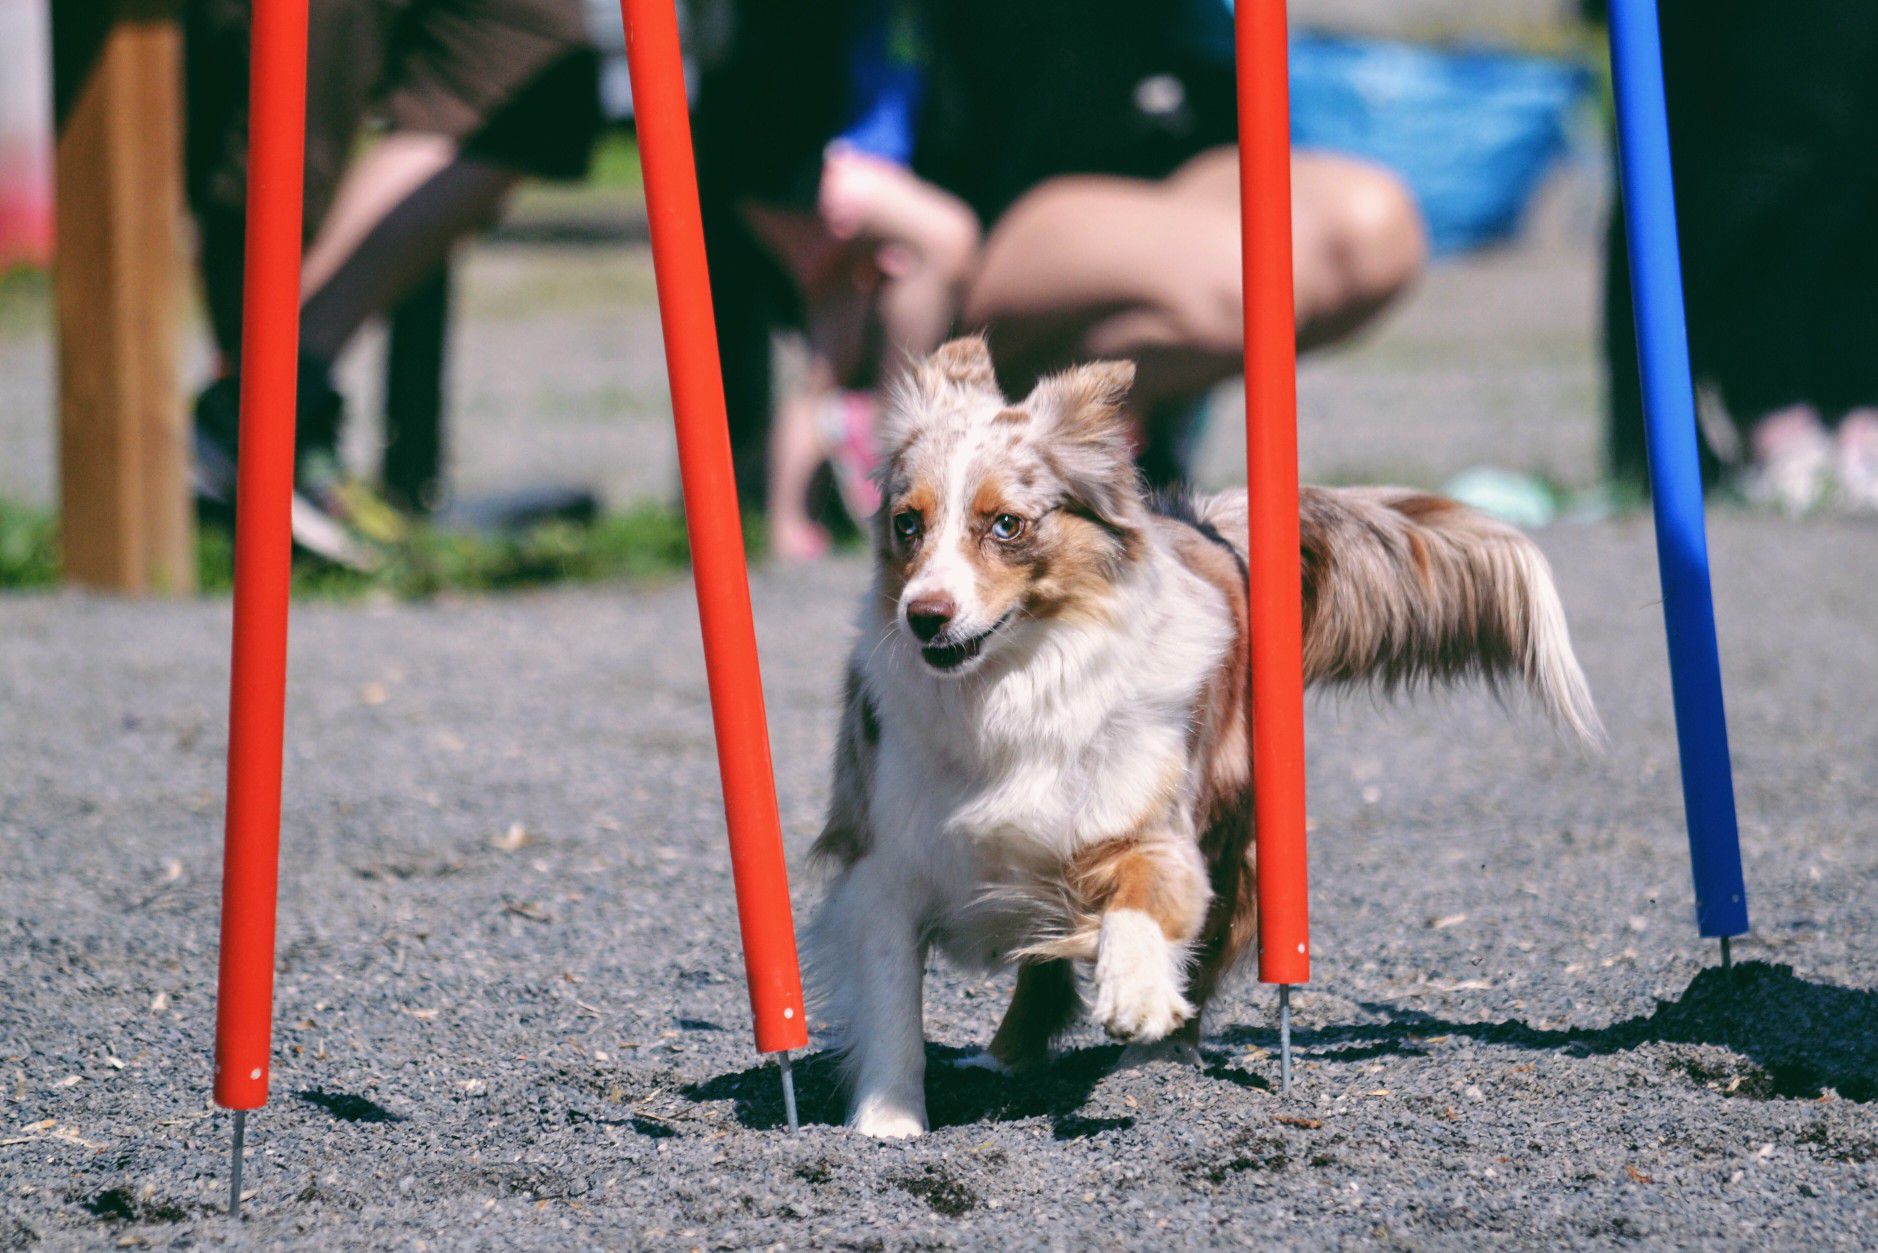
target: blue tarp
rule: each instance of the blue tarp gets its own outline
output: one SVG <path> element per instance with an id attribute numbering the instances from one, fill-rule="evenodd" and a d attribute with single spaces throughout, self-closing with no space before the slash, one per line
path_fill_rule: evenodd
<path id="1" fill-rule="evenodd" d="M 1291 44 L 1292 133 L 1295 145 L 1367 157 L 1398 172 L 1417 195 L 1436 252 L 1453 252 L 1511 236 L 1546 172 L 1565 150 L 1569 120 L 1584 100 L 1593 78 L 1585 67 L 1561 60 L 1488 50 L 1448 49 L 1304 34 Z"/>

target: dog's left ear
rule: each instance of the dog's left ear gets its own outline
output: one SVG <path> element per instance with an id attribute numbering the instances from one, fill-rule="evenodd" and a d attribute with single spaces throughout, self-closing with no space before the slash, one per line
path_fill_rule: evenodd
<path id="1" fill-rule="evenodd" d="M 1051 423 L 1049 447 L 1073 493 L 1104 524 L 1117 531 L 1133 531 L 1142 524 L 1142 492 L 1134 461 L 1134 438 L 1125 406 L 1135 375 L 1135 365 L 1128 361 L 1097 361 L 1042 379 L 1022 406 Z"/>
<path id="2" fill-rule="evenodd" d="M 988 342 L 983 334 L 974 334 L 953 339 L 939 346 L 919 367 L 937 382 L 965 389 L 998 393 L 998 384 Z"/>

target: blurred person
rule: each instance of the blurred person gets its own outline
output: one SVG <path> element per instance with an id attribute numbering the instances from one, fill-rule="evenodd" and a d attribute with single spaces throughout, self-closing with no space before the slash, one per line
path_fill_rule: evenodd
<path id="1" fill-rule="evenodd" d="M 596 54 L 588 44 L 578 0 L 315 0 L 310 11 L 305 199 L 294 535 L 302 547 L 338 561 L 363 561 L 360 539 L 389 541 L 402 531 L 402 518 L 342 465 L 343 400 L 332 384 L 332 366 L 364 322 L 385 312 L 440 265 L 459 241 L 491 220 L 522 177 L 576 178 L 584 174 L 600 125 Z M 249 0 L 190 0 L 185 15 L 187 188 L 200 235 L 200 265 L 210 321 L 221 361 L 221 376 L 202 394 L 196 409 L 197 496 L 215 507 L 232 503 L 238 408 L 247 145 Z"/>
<path id="2" fill-rule="evenodd" d="M 1724 407 L 1729 421 L 1711 433 L 1710 475 L 1731 462 L 1749 500 L 1795 515 L 1832 505 L 1858 512 L 1878 512 L 1878 175 L 1878 7 L 1863 0 L 1820 0 L 1782 7 L 1743 0 L 1662 0 L 1663 44 L 1692 365 Z M 1621 216 L 1614 210 L 1607 257 L 1606 348 L 1611 370 L 1611 457 L 1614 474 L 1641 487 L 1645 482 L 1642 408 Z M 1586 7 L 1599 17 L 1606 6 L 1596 0 Z"/>
<path id="3" fill-rule="evenodd" d="M 888 2 L 859 7 L 847 68 L 851 101 L 846 124 L 822 153 L 812 204 L 793 205 L 752 199 L 739 207 L 752 232 L 780 260 L 801 293 L 809 358 L 798 387 L 778 404 L 769 436 L 768 515 L 771 551 L 784 560 L 807 559 L 825 552 L 831 539 L 811 515 L 811 495 L 816 474 L 829 464 L 849 514 L 859 523 L 877 509 L 871 471 L 874 395 L 912 362 L 934 350 L 952 327 L 979 242 L 977 222 L 964 202 L 910 172 L 915 122 L 923 89 L 916 22 L 907 5 Z"/>
<path id="4" fill-rule="evenodd" d="M 1021 392 L 1043 374 L 1095 356 L 1131 357 L 1141 365 L 1135 405 L 1145 473 L 1161 483 L 1187 477 L 1199 405 L 1212 385 L 1243 370 L 1232 16 L 1224 0 L 1145 5 L 1132 0 L 949 0 L 918 5 L 922 90 L 911 122 L 910 173 L 967 206 L 984 241 L 967 262 L 956 327 L 987 332 L 1008 391 Z M 699 116 L 700 160 L 735 438 L 746 448 L 768 415 L 769 380 L 763 309 L 812 325 L 820 311 L 800 286 L 765 279 L 774 261 L 734 207 L 756 200 L 810 200 L 824 170 L 822 153 L 847 122 L 852 74 L 844 53 L 880 5 L 861 0 L 778 7 L 746 0 L 723 55 L 707 59 Z M 1329 153 L 1298 153 L 1293 172 L 1296 289 L 1301 346 L 1319 347 L 1357 331 L 1412 283 L 1427 257 L 1426 232 L 1407 186 L 1382 167 Z"/>
<path id="5" fill-rule="evenodd" d="M 1199 404 L 1211 386 L 1244 371 L 1236 96 L 1231 6 L 1218 0 L 1145 5 L 1126 0 L 1034 0 L 1018 6 L 991 0 L 954 0 L 935 9 L 935 82 L 926 169 L 966 198 L 989 224 L 982 262 L 962 309 L 965 327 L 985 327 L 1009 389 L 1022 392 L 1041 374 L 1087 358 L 1124 357 L 1139 364 L 1133 407 L 1141 429 L 1143 471 L 1162 484 L 1188 477 Z M 1426 233 L 1412 195 L 1398 176 L 1376 165 L 1335 154 L 1299 151 L 1292 167 L 1294 278 L 1300 349 L 1339 341 L 1367 323 L 1411 284 L 1427 259 Z"/>

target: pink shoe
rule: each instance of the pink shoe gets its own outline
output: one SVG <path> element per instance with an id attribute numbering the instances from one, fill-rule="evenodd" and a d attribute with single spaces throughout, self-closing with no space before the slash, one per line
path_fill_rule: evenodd
<path id="1" fill-rule="evenodd" d="M 785 564 L 803 564 L 820 559 L 829 551 L 832 541 L 825 529 L 808 520 L 785 522 L 771 518 L 769 533 L 769 550 L 772 558 Z"/>
<path id="2" fill-rule="evenodd" d="M 1745 491 L 1750 503 L 1776 509 L 1792 518 L 1814 513 L 1824 502 L 1834 461 L 1835 443 L 1811 406 L 1794 405 L 1763 418 L 1751 429 L 1749 439 L 1752 461 L 1745 474 Z"/>
<path id="3" fill-rule="evenodd" d="M 1849 412 L 1841 422 L 1837 434 L 1836 484 L 1840 503 L 1847 512 L 1858 514 L 1878 514 L 1878 409 L 1861 409 Z"/>
<path id="4" fill-rule="evenodd" d="M 824 431 L 829 449 L 829 460 L 844 507 L 853 521 L 864 528 L 880 507 L 880 498 L 875 476 L 878 461 L 874 438 L 877 404 L 871 393 L 845 390 L 836 393 L 824 415 Z"/>

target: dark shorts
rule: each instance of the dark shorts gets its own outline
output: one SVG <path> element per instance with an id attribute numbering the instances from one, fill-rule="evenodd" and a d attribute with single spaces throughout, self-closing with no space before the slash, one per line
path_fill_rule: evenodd
<path id="1" fill-rule="evenodd" d="M 309 42 L 306 230 L 311 234 L 323 218 L 361 131 L 372 125 L 394 132 L 442 135 L 457 141 L 465 155 L 543 178 L 573 178 L 583 175 L 601 122 L 597 89 L 597 56 L 588 41 L 578 0 L 311 0 Z M 245 199 L 249 0 L 190 0 L 186 21 L 187 162 L 190 197 L 199 212 L 221 210 L 239 213 Z"/>
<path id="2" fill-rule="evenodd" d="M 1230 45 L 1231 21 L 1219 0 L 933 0 L 923 5 L 925 95 L 914 147 L 914 171 L 967 201 L 987 225 L 1035 185 L 1061 174 L 1100 174 L 1159 179 L 1201 153 L 1236 142 L 1236 108 L 1233 64 L 1212 41 L 1192 37 L 1187 10 L 1218 19 Z M 848 52 L 866 4 L 859 0 L 739 0 L 730 51 L 720 62 L 706 61 L 697 122 L 699 163 L 706 203 L 748 200 L 806 208 L 815 205 L 824 146 L 848 124 Z"/>
<path id="3" fill-rule="evenodd" d="M 1028 190 L 1053 177 L 1086 173 L 1160 180 L 1200 153 L 1237 142 L 1233 63 L 1184 35 L 1175 0 L 949 0 L 932 8 L 929 87 L 915 163 L 922 174 L 964 198 L 988 226 Z"/>

